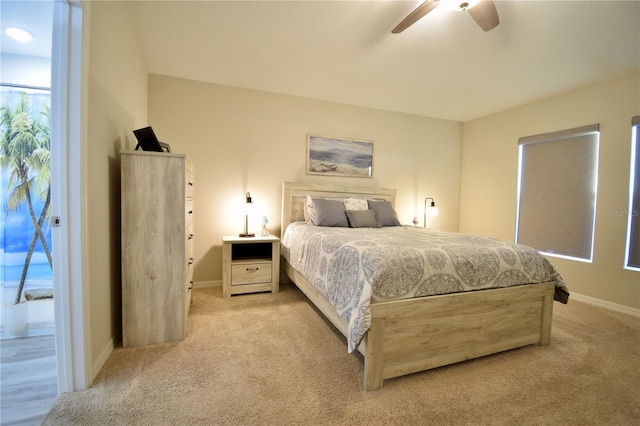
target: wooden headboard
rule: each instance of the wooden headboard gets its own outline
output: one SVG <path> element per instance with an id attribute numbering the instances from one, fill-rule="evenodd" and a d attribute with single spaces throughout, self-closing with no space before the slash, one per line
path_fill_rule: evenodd
<path id="1" fill-rule="evenodd" d="M 361 187 L 350 187 L 338 185 L 328 185 L 299 182 L 284 182 L 282 196 L 282 209 L 281 238 L 289 223 L 296 221 L 304 221 L 304 205 L 307 194 L 315 197 L 336 198 L 347 198 L 352 197 L 370 199 L 381 199 L 390 201 L 395 206 L 396 189 L 373 188 Z"/>

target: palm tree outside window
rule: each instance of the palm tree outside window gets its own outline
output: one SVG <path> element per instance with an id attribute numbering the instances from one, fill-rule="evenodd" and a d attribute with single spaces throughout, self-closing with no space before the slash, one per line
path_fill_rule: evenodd
<path id="1" fill-rule="evenodd" d="M 0 164 L 2 168 L 2 214 L 3 234 L 1 240 L 3 257 L 25 257 L 18 276 L 6 277 L 7 269 L 3 267 L 3 281 L 16 279 L 17 285 L 13 299 L 13 304 L 20 303 L 29 276 L 36 276 L 42 281 L 52 281 L 52 258 L 50 250 L 50 204 L 51 200 L 50 173 L 50 92 L 41 90 L 19 91 L 2 87 L 2 103 L 0 107 Z M 30 266 L 34 267 L 29 275 Z M 32 110 L 33 105 L 38 109 Z M 12 274 L 17 275 L 16 269 Z"/>

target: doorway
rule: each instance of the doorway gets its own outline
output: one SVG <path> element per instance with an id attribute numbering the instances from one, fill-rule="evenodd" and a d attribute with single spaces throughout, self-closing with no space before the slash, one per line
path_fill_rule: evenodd
<path id="1" fill-rule="evenodd" d="M 0 423 L 5 424 L 38 421 L 47 411 L 58 395 L 55 338 L 52 238 L 50 223 L 51 210 L 51 50 L 54 5 L 53 0 L 45 2 L 28 2 L 4 1 L 0 4 L 2 19 L 2 57 L 0 89 L 0 128 L 2 132 L 2 166 L 1 170 L 2 202 L 0 209 L 2 228 L 0 247 L 0 320 L 2 324 L 1 359 L 2 378 L 1 391 L 2 402 Z"/>
<path id="2" fill-rule="evenodd" d="M 32 12 L 30 17 L 37 17 L 38 28 L 49 22 L 49 54 L 51 90 L 51 170 L 51 216 L 60 218 L 51 230 L 50 239 L 53 257 L 53 307 L 55 374 L 57 388 L 55 394 L 85 389 L 90 383 L 91 372 L 88 367 L 88 350 L 85 344 L 83 293 L 83 231 L 84 217 L 82 207 L 82 179 L 81 161 L 83 153 L 81 137 L 83 131 L 82 108 L 85 103 L 82 98 L 83 66 L 83 5 L 78 0 L 50 0 L 45 3 L 51 7 L 47 18 Z M 0 2 L 3 37 L 5 30 L 5 18 L 12 15 L 6 12 L 16 5 L 42 6 L 42 2 L 4 1 Z M 2 51 L 4 65 L 4 52 L 7 45 L 3 38 Z"/>

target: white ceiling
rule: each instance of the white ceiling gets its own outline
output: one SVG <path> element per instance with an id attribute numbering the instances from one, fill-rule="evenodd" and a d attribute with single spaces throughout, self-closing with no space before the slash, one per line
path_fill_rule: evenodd
<path id="1" fill-rule="evenodd" d="M 51 54 L 51 45 L 53 21 L 53 0 L 21 1 L 16 1 L 0 0 L 0 25 L 1 29 L 0 44 L 0 52 L 5 53 L 16 54 L 40 57 L 50 58 Z M 31 41 L 27 43 L 18 42 L 7 36 L 5 32 L 6 28 L 11 26 L 20 28 L 29 31 L 33 37 Z"/>
<path id="2" fill-rule="evenodd" d="M 465 12 L 456 12 L 440 6 L 401 34 L 390 34 L 391 29 L 421 2 L 416 1 L 181 1 L 138 0 L 127 2 L 149 72 L 171 76 L 460 121 L 465 121 L 615 77 L 640 67 L 640 1 L 509 0 L 495 2 L 502 23 L 492 31 L 484 33 Z M 2 7 L 2 25 L 4 30 L 6 8 Z"/>
<path id="3" fill-rule="evenodd" d="M 133 1 L 129 6 L 149 72 L 179 77 L 454 120 L 465 121 L 580 87 L 630 71 L 640 66 L 640 10 L 638 1 L 497 1 L 496 6 L 502 23 L 494 30 L 484 33 L 467 14 L 439 7 L 401 34 L 393 35 L 390 30 L 418 5 L 420 1 L 401 1 L 177 2 Z"/>

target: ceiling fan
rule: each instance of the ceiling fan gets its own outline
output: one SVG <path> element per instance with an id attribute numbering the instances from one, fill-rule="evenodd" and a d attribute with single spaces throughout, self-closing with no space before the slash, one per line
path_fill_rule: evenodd
<path id="1" fill-rule="evenodd" d="M 471 0 L 467 1 L 462 0 L 456 7 L 460 10 L 467 11 L 479 26 L 485 31 L 489 31 L 494 28 L 499 24 L 499 19 L 495 5 L 492 0 L 480 0 L 475 2 Z M 390 32 L 396 34 L 402 32 L 421 18 L 441 4 L 446 0 L 426 0 L 415 9 Z"/>

